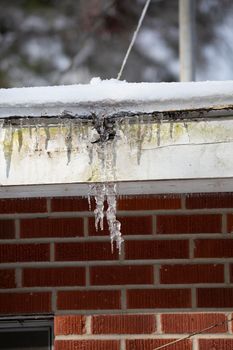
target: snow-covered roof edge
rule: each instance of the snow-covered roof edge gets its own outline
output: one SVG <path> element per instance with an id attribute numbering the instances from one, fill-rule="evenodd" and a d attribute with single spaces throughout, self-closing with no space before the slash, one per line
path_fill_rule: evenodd
<path id="1" fill-rule="evenodd" d="M 112 79 L 103 81 L 98 78 L 94 78 L 89 84 L 84 84 L 60 86 L 21 88 L 0 89 L 0 118 L 17 116 L 22 117 L 59 116 L 65 111 L 69 111 L 75 115 L 94 113 L 112 114 L 122 112 L 148 113 L 207 109 L 205 110 L 212 110 L 233 109 L 233 81 L 182 82 L 164 83 L 129 83 Z"/>

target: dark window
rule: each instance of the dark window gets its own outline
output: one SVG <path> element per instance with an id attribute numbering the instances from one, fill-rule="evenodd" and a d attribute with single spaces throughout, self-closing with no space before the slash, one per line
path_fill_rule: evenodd
<path id="1" fill-rule="evenodd" d="M 52 349 L 53 329 L 53 323 L 52 319 L 29 319 L 20 318 L 12 320 L 0 320 L 0 349 L 3 350 L 48 350 Z"/>

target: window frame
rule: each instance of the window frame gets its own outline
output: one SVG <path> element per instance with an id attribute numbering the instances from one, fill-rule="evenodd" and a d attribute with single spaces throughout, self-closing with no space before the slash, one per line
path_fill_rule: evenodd
<path id="1" fill-rule="evenodd" d="M 4 332 L 5 333 L 12 331 L 13 332 L 18 332 L 22 331 L 27 332 L 38 330 L 48 330 L 48 349 L 52 350 L 55 348 L 53 347 L 54 341 L 54 317 L 52 316 L 38 316 L 32 315 L 34 316 L 24 316 L 4 317 L 0 317 L 0 333 Z M 11 350 L 10 347 L 9 350 Z"/>

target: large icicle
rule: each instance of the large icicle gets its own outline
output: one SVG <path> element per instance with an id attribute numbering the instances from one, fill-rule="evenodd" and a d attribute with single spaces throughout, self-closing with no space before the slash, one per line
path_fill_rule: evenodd
<path id="1" fill-rule="evenodd" d="M 116 134 L 115 125 L 110 123 L 109 121 L 103 118 L 94 116 L 93 118 L 95 127 L 99 135 L 99 140 L 96 140 L 92 146 L 95 148 L 98 159 L 98 166 L 101 173 L 101 183 L 97 183 L 90 185 L 88 194 L 89 210 L 91 207 L 91 196 L 94 196 L 95 200 L 95 208 L 94 212 L 95 218 L 95 226 L 96 230 L 100 229 L 103 230 L 104 221 L 104 217 L 106 217 L 111 241 L 112 253 L 113 251 L 114 242 L 116 242 L 116 246 L 119 251 L 119 255 L 121 252 L 121 245 L 123 241 L 121 234 L 121 223 L 116 219 L 117 201 L 117 194 L 116 185 L 114 182 L 115 178 L 116 156 L 116 140 L 115 138 Z M 106 201 L 108 210 L 104 211 L 104 207 Z"/>
<path id="2" fill-rule="evenodd" d="M 111 242 L 112 251 L 113 253 L 114 242 L 116 242 L 116 246 L 119 251 L 119 255 L 121 252 L 121 244 L 123 243 L 123 239 L 121 236 L 121 224 L 116 218 L 117 203 L 116 196 L 117 198 L 116 183 L 111 183 L 104 182 L 106 183 L 99 183 L 90 185 L 88 197 L 89 205 L 90 208 L 90 196 L 94 196 L 95 200 L 95 204 L 96 206 L 94 211 L 95 219 L 95 224 L 96 232 L 100 228 L 102 231 L 104 227 L 103 224 L 104 216 L 106 216 Z M 107 203 L 107 209 L 104 213 L 104 204 L 105 200 Z"/>

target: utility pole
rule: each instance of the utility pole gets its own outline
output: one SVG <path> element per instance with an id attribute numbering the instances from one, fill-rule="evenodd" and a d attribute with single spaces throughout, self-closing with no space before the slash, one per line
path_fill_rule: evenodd
<path id="1" fill-rule="evenodd" d="M 179 46 L 180 68 L 180 81 L 186 82 L 195 80 L 195 59 L 194 55 L 195 37 L 195 0 L 179 0 Z"/>

